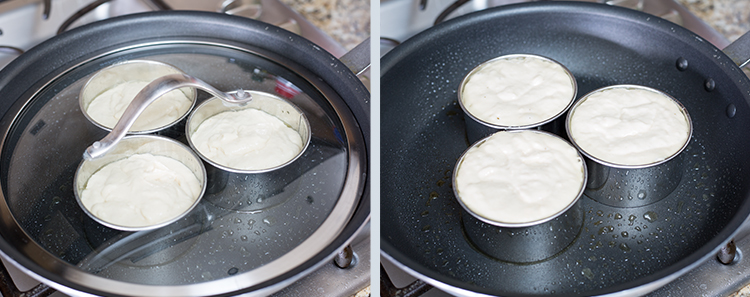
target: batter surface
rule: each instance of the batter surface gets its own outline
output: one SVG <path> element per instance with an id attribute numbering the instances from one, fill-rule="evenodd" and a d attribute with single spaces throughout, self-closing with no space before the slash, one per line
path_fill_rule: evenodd
<path id="1" fill-rule="evenodd" d="M 201 183 L 191 170 L 181 162 L 168 157 L 149 154 L 136 154 L 124 159 L 119 160 L 106 165 L 90 177 L 85 188 L 81 193 L 81 201 L 86 208 L 97 217 L 112 224 L 129 227 L 142 227 L 161 223 L 177 217 L 191 207 L 201 193 Z"/>
<path id="2" fill-rule="evenodd" d="M 258 170 L 276 167 L 285 163 L 297 156 L 303 148 L 303 142 L 300 134 L 278 118 L 260 110 L 252 108 L 248 108 L 236 111 L 226 111 L 210 117 L 200 124 L 191 137 L 192 143 L 201 154 L 219 164 L 232 168 L 247 170 Z"/>
<path id="3" fill-rule="evenodd" d="M 149 82 L 143 81 L 128 81 L 105 91 L 92 100 L 87 109 L 88 115 L 96 122 L 110 129 L 114 127 L 128 106 L 135 97 Z M 180 90 L 173 90 L 156 100 L 145 109 L 138 118 L 130 129 L 130 131 L 142 131 L 149 130 L 165 126 L 175 121 L 187 113 L 192 105 L 192 100 Z"/>
<path id="4" fill-rule="evenodd" d="M 505 223 L 526 223 L 541 220 L 559 213 L 575 200 L 581 190 L 584 179 L 584 165 L 576 149 L 565 141 L 557 137 L 531 130 L 497 132 L 480 144 L 474 146 L 467 150 L 457 168 L 455 184 L 458 195 L 463 204 L 477 215 L 493 221 Z"/>
<path id="5" fill-rule="evenodd" d="M 690 137 L 690 130 L 688 119 L 675 101 L 660 92 L 639 88 L 617 87 L 592 93 L 570 113 L 570 132 L 573 140 L 579 147 L 590 155 L 601 160 L 620 165 L 643 165 L 665 160 L 681 150 Z"/>
<path id="6" fill-rule="evenodd" d="M 492 124 L 508 127 L 530 125 L 543 122 L 556 116 L 566 109 L 574 98 L 574 85 L 564 68 L 558 64 L 544 59 L 528 56 L 530 57 L 516 57 L 491 61 L 470 75 L 463 87 L 461 96 L 462 104 L 467 111 L 479 120 Z"/>

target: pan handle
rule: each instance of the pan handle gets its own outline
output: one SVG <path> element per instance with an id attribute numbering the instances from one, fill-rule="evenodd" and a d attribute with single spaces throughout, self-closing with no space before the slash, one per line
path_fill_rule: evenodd
<path id="1" fill-rule="evenodd" d="M 340 57 L 340 60 L 354 73 L 359 76 L 367 70 L 370 66 L 370 39 L 369 37 L 356 46 L 350 51 Z"/>
<path id="2" fill-rule="evenodd" d="M 750 61 L 750 32 L 746 32 L 736 40 L 724 48 L 723 51 L 732 61 L 740 67 L 746 66 Z"/>

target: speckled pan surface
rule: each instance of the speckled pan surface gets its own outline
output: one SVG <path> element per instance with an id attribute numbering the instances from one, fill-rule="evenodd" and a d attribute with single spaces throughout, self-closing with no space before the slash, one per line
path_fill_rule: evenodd
<path id="1" fill-rule="evenodd" d="M 746 198 L 750 191 L 747 172 L 750 160 L 740 149 L 748 146 L 748 99 L 749 81 L 719 50 L 686 30 L 666 21 L 630 10 L 588 3 L 534 3 L 488 10 L 449 21 L 412 38 L 385 56 L 381 62 L 381 136 L 381 184 L 381 246 L 384 254 L 452 293 L 512 296 L 548 294 L 583 296 L 602 294 L 622 295 L 623 290 L 634 289 L 627 294 L 643 294 L 664 284 L 713 254 L 724 241 L 728 240 L 750 211 Z M 464 119 L 455 97 L 462 75 L 490 57 L 511 53 L 531 53 L 551 57 L 568 67 L 577 79 L 580 95 L 607 85 L 628 83 L 649 86 L 663 91 L 682 101 L 694 119 L 694 136 L 684 153 L 681 183 L 672 194 L 655 203 L 637 207 L 610 207 L 583 196 L 584 225 L 577 240 L 560 255 L 535 263 L 522 265 L 495 260 L 478 251 L 465 239 L 459 206 L 452 193 L 450 178 L 455 161 L 469 145 L 465 138 Z M 715 82 L 716 88 L 705 88 L 707 79 Z M 688 67 L 678 67 L 680 58 L 688 61 Z"/>

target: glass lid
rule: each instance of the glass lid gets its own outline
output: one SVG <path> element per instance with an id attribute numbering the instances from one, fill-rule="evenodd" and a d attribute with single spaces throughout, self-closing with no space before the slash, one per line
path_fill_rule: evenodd
<path id="1" fill-rule="evenodd" d="M 351 143 L 361 143 L 361 132 L 349 126 L 354 120 L 342 99 L 315 78 L 306 77 L 283 62 L 256 52 L 215 43 L 170 41 L 128 48 L 98 56 L 51 79 L 36 93 L 20 99 L 2 148 L 0 180 L 4 197 L 1 211 L 11 213 L 16 225 L 32 242 L 18 249 L 45 270 L 59 276 L 74 288 L 91 288 L 93 292 L 139 296 L 154 295 L 186 295 L 199 296 L 228 293 L 264 286 L 313 258 L 331 243 L 345 226 L 359 201 L 363 189 L 361 156 L 366 155 Z M 199 204 L 187 215 L 176 222 L 155 230 L 135 232 L 118 231 L 99 224 L 84 213 L 74 197 L 73 179 L 85 148 L 109 133 L 91 123 L 80 110 L 78 96 L 86 81 L 99 70 L 116 63 L 135 59 L 165 62 L 223 91 L 242 89 L 271 93 L 292 103 L 304 113 L 310 124 L 311 140 L 303 155 L 289 165 L 274 171 L 256 174 L 242 174 L 226 172 L 207 165 L 208 187 Z M 170 129 L 162 134 L 186 144 L 184 123 L 177 129 Z M 213 96 L 198 90 L 197 105 Z M 14 228 L 4 219 L 4 228 Z"/>

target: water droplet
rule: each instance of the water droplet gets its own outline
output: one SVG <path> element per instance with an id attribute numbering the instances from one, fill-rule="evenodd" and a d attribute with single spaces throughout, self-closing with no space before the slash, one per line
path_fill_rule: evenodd
<path id="1" fill-rule="evenodd" d="M 62 201 L 62 199 L 58 196 L 54 196 L 52 199 L 52 205 L 51 203 L 50 208 L 60 204 Z"/>
<path id="2" fill-rule="evenodd" d="M 633 225 L 635 220 L 637 217 L 634 215 L 630 215 L 628 218 L 629 223 L 630 221 L 629 226 L 632 226 Z"/>
<path id="3" fill-rule="evenodd" d="M 658 217 L 656 213 L 652 211 L 647 211 L 643 216 L 648 222 L 652 223 L 656 221 Z"/>
<path id="4" fill-rule="evenodd" d="M 426 225 L 422 227 L 422 231 L 425 232 L 430 232 L 428 231 L 432 228 L 431 227 L 430 225 Z"/>
<path id="5" fill-rule="evenodd" d="M 428 216 L 429 212 L 430 211 L 426 210 L 422 212 L 421 215 L 423 217 L 424 217 Z"/>
<path id="6" fill-rule="evenodd" d="M 644 200 L 646 198 L 647 194 L 645 190 L 642 190 L 637 193 L 637 198 L 641 200 Z"/>
<path id="7" fill-rule="evenodd" d="M 582 275 L 591 280 L 594 278 L 594 275 L 590 268 L 585 268 L 583 269 L 582 270 Z"/>
<path id="8" fill-rule="evenodd" d="M 619 248 L 625 252 L 627 252 L 631 251 L 631 248 L 625 243 L 621 243 L 619 246 Z"/>
<path id="9" fill-rule="evenodd" d="M 233 267 L 229 269 L 228 272 L 229 275 L 234 275 L 238 273 L 239 269 L 235 267 Z"/>

